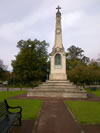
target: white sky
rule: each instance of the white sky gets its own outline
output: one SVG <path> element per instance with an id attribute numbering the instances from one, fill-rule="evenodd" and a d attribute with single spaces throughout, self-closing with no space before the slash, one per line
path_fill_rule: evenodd
<path id="1" fill-rule="evenodd" d="M 50 45 L 48 51 L 51 52 L 54 42 L 56 14 L 56 8 L 59 4 L 62 8 L 61 10 L 62 16 L 62 27 L 63 41 L 63 45 L 66 51 L 72 44 L 81 48 L 85 51 L 85 55 L 91 58 L 97 58 L 100 53 L 100 0 L 0 0 L 0 59 L 2 59 L 3 60 L 5 65 L 8 65 L 8 70 L 12 70 L 11 64 L 11 60 L 15 59 L 14 57 L 18 52 L 19 51 L 17 47 L 16 46 L 18 41 L 22 39 L 26 40 L 30 38 L 32 41 L 36 38 L 42 41 L 42 40 L 46 40 Z"/>

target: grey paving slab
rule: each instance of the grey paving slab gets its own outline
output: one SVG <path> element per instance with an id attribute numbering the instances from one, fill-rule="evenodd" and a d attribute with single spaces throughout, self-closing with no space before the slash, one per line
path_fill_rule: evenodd
<path id="1" fill-rule="evenodd" d="M 65 105 L 63 101 L 59 100 L 45 100 L 40 114 L 40 118 L 37 126 L 36 133 L 81 133 L 81 129 L 80 127 L 75 121 L 68 109 Z"/>

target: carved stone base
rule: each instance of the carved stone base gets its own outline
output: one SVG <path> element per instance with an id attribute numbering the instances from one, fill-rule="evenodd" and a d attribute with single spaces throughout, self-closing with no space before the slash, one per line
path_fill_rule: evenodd
<path id="1" fill-rule="evenodd" d="M 67 75 L 65 74 L 58 73 L 54 73 L 49 75 L 49 80 L 63 80 L 61 81 L 66 80 L 67 80 Z"/>

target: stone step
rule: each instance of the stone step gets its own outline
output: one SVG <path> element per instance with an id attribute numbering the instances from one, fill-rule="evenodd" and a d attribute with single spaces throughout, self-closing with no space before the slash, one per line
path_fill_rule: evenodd
<path id="1" fill-rule="evenodd" d="M 75 90 L 76 86 L 70 85 L 49 85 L 51 86 L 45 85 L 40 85 L 39 88 L 50 88 L 48 89 L 53 88 L 59 88 L 57 89 L 62 88 L 69 89 L 67 88 L 71 89 L 69 88 L 74 88 Z M 77 86 L 77 88 L 78 88 L 78 87 Z"/>
<path id="2" fill-rule="evenodd" d="M 65 89 L 70 90 L 71 89 L 75 89 L 79 90 L 81 89 L 77 88 L 69 87 L 71 88 L 61 87 L 56 88 L 58 87 L 39 87 L 39 89 L 43 89 L 52 90 L 57 89 L 55 90 Z"/>
<path id="3" fill-rule="evenodd" d="M 76 86 L 73 84 L 67 84 L 61 83 L 63 84 L 59 83 L 44 83 L 39 86 Z"/>
<path id="4" fill-rule="evenodd" d="M 57 97 L 70 98 L 87 98 L 87 92 L 85 91 L 81 91 L 77 92 L 73 91 L 75 92 L 68 92 L 70 91 L 67 92 L 63 91 L 65 92 L 57 91 L 58 92 L 54 91 L 56 92 L 52 91 L 43 91 L 37 90 L 36 92 L 33 88 L 34 91 L 29 91 L 27 92 L 27 96 L 31 96 L 40 97 Z"/>
<path id="5" fill-rule="evenodd" d="M 46 83 L 72 83 L 68 80 L 46 80 Z"/>
<path id="6" fill-rule="evenodd" d="M 45 92 L 78 92 L 82 91 L 81 92 L 85 90 L 81 90 L 76 88 L 77 89 L 72 88 L 68 89 L 59 89 L 51 88 L 53 89 L 43 88 L 36 89 L 38 88 L 34 89 L 33 90 L 33 91 L 37 91 L 40 92 L 40 91 Z"/>
<path id="7" fill-rule="evenodd" d="M 58 85 L 57 84 L 59 85 L 60 84 L 63 85 L 63 84 L 67 85 L 65 84 L 69 85 L 73 85 L 73 83 L 69 82 L 44 82 L 41 84 L 47 84 L 47 85 L 51 84 L 56 85 L 54 84 Z"/>
<path id="8" fill-rule="evenodd" d="M 56 81 L 58 80 L 54 81 L 48 80 L 46 82 L 42 84 L 37 87 L 36 87 L 32 90 L 33 89 L 29 90 L 28 89 L 27 96 L 43 97 L 55 97 L 70 98 L 87 98 L 87 93 L 84 89 L 80 89 L 80 87 L 78 87 L 72 83 L 67 80 L 68 81 Z"/>

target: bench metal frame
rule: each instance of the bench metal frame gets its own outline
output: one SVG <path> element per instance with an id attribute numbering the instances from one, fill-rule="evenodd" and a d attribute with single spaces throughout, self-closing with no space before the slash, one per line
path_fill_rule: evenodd
<path id="1" fill-rule="evenodd" d="M 10 132 L 10 131 L 14 125 L 17 120 L 19 121 L 19 125 L 21 126 L 22 125 L 21 121 L 22 115 L 22 108 L 20 106 L 14 107 L 9 106 L 7 102 L 7 100 L 2 101 L 4 102 L 0 102 L 0 133 L 6 133 Z M 15 113 L 16 112 L 10 112 L 10 109 L 19 109 L 19 111 Z M 13 124 L 9 125 L 9 123 L 10 122 Z M 13 121 L 11 116 L 11 114 L 13 117 Z M 7 124 L 8 121 L 8 126 Z M 6 124 L 6 128 L 5 126 Z"/>

